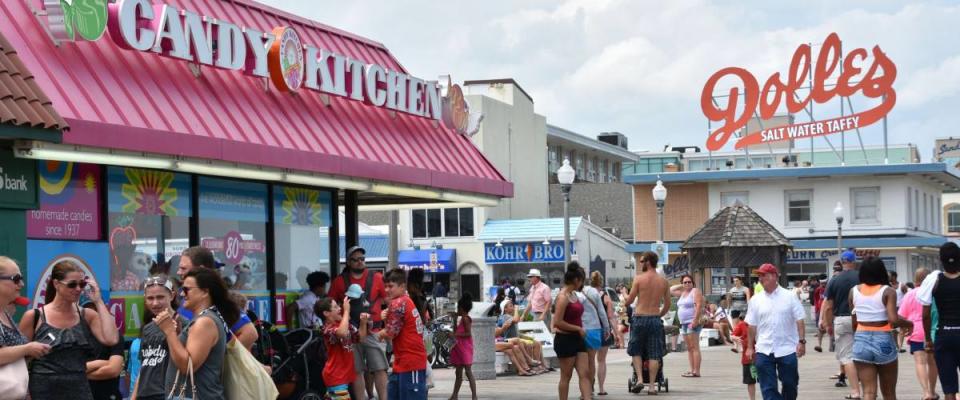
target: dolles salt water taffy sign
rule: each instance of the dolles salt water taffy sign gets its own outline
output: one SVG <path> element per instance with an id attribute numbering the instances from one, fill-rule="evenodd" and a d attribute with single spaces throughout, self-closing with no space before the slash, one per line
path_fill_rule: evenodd
<path id="1" fill-rule="evenodd" d="M 269 79 L 277 91 L 292 93 L 302 88 L 363 102 L 370 105 L 445 122 L 446 126 L 462 134 L 469 134 L 470 124 L 456 111 L 468 109 L 464 98 L 446 99 L 441 97 L 441 88 L 437 81 L 429 81 L 378 65 L 359 60 L 308 44 L 304 44 L 292 26 L 277 26 L 267 31 L 248 26 L 243 26 L 151 0 L 120 0 L 110 3 L 105 0 L 42 0 L 47 29 L 56 43 L 78 40 L 97 41 L 107 30 L 112 41 L 124 49 L 155 53 L 162 56 L 187 61 L 192 65 L 242 71 L 246 74 Z M 452 93 L 460 93 L 458 87 Z"/>
<path id="2" fill-rule="evenodd" d="M 756 131 L 746 132 L 735 144 L 736 149 L 758 144 L 823 136 L 864 127 L 880 121 L 890 112 L 896 102 L 896 93 L 893 86 L 897 73 L 897 67 L 878 46 L 872 47 L 872 60 L 868 60 L 868 51 L 863 48 L 854 49 L 844 57 L 841 65 L 841 42 L 837 33 L 832 33 L 825 39 L 815 61 L 809 44 L 804 44 L 798 47 L 793 56 L 787 76 L 782 78 L 779 72 L 770 76 L 761 88 L 756 78 L 747 70 L 737 67 L 724 68 L 712 75 L 707 81 L 701 94 L 701 107 L 704 114 L 709 120 L 722 122 L 721 126 L 710 133 L 705 147 L 712 151 L 720 150 L 735 132 L 745 127 L 758 111 L 760 119 L 772 118 L 783 102 L 789 113 L 801 112 L 810 102 L 825 103 L 836 97 L 849 97 L 860 91 L 866 97 L 882 100 L 874 107 L 865 111 L 835 118 L 785 126 L 769 127 Z M 714 103 L 714 92 L 719 81 L 728 77 L 737 79 L 740 86 L 735 86 L 730 89 L 725 107 Z M 811 81 L 812 85 L 804 94 L 797 92 Z M 827 83 L 839 69 L 839 73 L 833 86 Z M 744 105 L 739 107 L 742 89 Z"/>

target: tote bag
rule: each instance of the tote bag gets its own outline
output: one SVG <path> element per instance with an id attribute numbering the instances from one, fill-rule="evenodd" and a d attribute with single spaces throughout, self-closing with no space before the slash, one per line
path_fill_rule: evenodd
<path id="1" fill-rule="evenodd" d="M 242 400 L 253 399 L 274 400 L 280 395 L 271 377 L 253 355 L 234 338 L 227 345 L 223 373 L 223 383 L 227 398 L 231 400 Z"/>
<path id="2" fill-rule="evenodd" d="M 170 392 L 167 397 L 168 400 L 183 400 L 187 399 L 186 394 L 186 389 L 188 385 L 188 378 L 189 380 L 189 385 L 191 388 L 190 399 L 195 400 L 199 400 L 196 394 L 196 388 L 194 380 L 194 369 L 191 357 L 188 356 L 188 374 L 181 374 L 178 369 Z M 182 384 L 178 384 L 181 376 L 184 375 Z"/>
<path id="3" fill-rule="evenodd" d="M 28 393 L 28 385 L 29 375 L 26 363 L 24 357 L 4 365 L 0 366 L 0 400 L 22 400 L 26 398 Z M 0 323 L 0 335 L 3 335 L 3 327 Z"/>

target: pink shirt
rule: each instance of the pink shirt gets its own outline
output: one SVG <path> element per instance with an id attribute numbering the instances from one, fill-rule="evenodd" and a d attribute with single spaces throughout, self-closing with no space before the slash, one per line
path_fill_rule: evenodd
<path id="1" fill-rule="evenodd" d="M 541 282 L 532 286 L 528 297 L 530 305 L 530 309 L 532 312 L 541 313 L 548 311 L 547 306 L 551 299 L 551 290 L 545 283 Z"/>
<path id="2" fill-rule="evenodd" d="M 922 305 L 917 298 L 917 289 L 912 289 L 907 293 L 905 294 L 901 302 L 898 312 L 900 316 L 911 321 L 914 324 L 912 334 L 908 339 L 909 341 L 923 343 L 925 339 L 925 334 L 923 326 L 922 317 L 923 306 Z"/>

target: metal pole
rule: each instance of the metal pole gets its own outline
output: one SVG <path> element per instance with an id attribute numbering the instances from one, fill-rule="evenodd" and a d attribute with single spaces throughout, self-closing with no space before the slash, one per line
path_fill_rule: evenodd
<path id="1" fill-rule="evenodd" d="M 657 201 L 656 203 L 658 215 L 658 223 L 659 241 L 664 243 L 664 236 L 665 238 L 664 230 L 665 232 L 664 223 L 664 209 L 665 201 Z"/>
<path id="2" fill-rule="evenodd" d="M 841 218 L 838 222 L 837 247 L 838 245 L 838 256 L 842 254 L 843 253 L 842 240 L 842 220 Z"/>
<path id="3" fill-rule="evenodd" d="M 569 204 L 571 185 L 560 185 L 564 196 L 563 212 L 564 224 L 564 269 L 570 262 L 570 243 L 569 220 Z"/>

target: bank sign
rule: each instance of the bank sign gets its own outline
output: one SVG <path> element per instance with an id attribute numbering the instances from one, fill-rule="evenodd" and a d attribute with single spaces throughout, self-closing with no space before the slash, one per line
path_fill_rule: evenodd
<path id="1" fill-rule="evenodd" d="M 441 97 L 440 83 L 417 78 L 376 64 L 371 64 L 302 42 L 296 30 L 289 26 L 278 26 L 269 31 L 262 31 L 250 26 L 243 27 L 227 21 L 201 15 L 192 11 L 149 0 L 119 0 L 111 3 L 106 0 L 42 0 L 48 32 L 58 45 L 62 42 L 100 40 L 107 31 L 111 40 L 124 49 L 152 53 L 189 62 L 194 74 L 199 75 L 201 66 L 240 71 L 252 76 L 268 79 L 278 91 L 293 93 L 304 87 L 324 94 L 342 97 L 375 106 L 441 121 L 451 129 L 468 135 L 468 107 L 458 86 L 452 85 L 446 90 L 454 96 Z"/>
<path id="2" fill-rule="evenodd" d="M 771 75 L 761 87 L 756 77 L 745 69 L 737 67 L 724 68 L 714 74 L 707 80 L 701 95 L 701 108 L 708 120 L 721 122 L 721 126 L 710 133 L 705 146 L 712 151 L 721 150 L 733 134 L 746 127 L 747 123 L 758 114 L 761 120 L 771 119 L 783 104 L 791 114 L 803 111 L 811 102 L 821 104 L 838 97 L 849 97 L 860 91 L 865 97 L 879 100 L 872 109 L 836 118 L 784 126 L 766 127 L 758 131 L 744 132 L 735 144 L 736 149 L 759 144 L 829 135 L 868 126 L 879 121 L 889 113 L 896 102 L 896 93 L 893 86 L 897 73 L 897 67 L 877 45 L 869 52 L 863 48 L 852 49 L 841 61 L 841 42 L 837 33 L 832 33 L 823 41 L 815 61 L 809 44 L 800 45 L 793 55 L 787 74 L 782 77 L 780 71 Z M 737 80 L 740 85 L 730 88 L 725 107 L 715 102 L 714 93 L 720 80 L 724 78 Z M 868 54 L 872 54 L 872 60 L 868 60 Z"/>
<path id="3" fill-rule="evenodd" d="M 499 247 L 494 243 L 485 243 L 485 263 L 489 265 L 492 264 L 521 264 L 544 263 L 563 263 L 565 258 L 563 241 L 552 241 L 547 244 L 540 242 L 504 243 Z M 574 242 L 571 242 L 571 256 L 576 255 Z"/>

